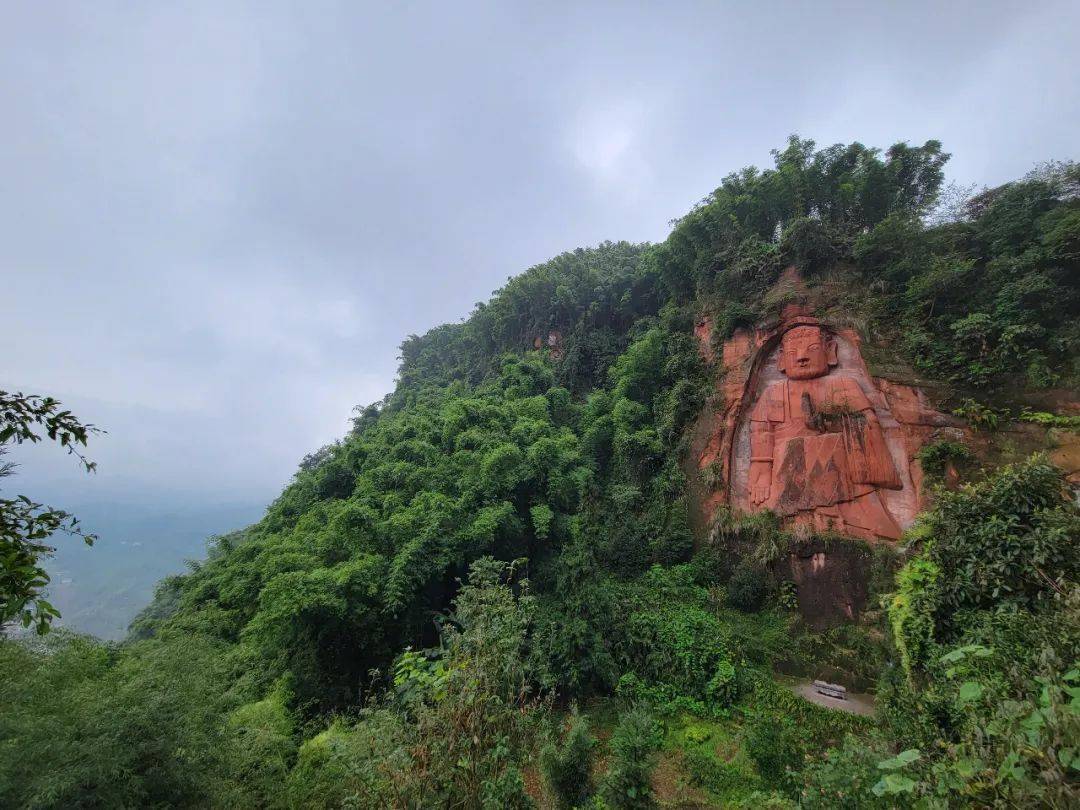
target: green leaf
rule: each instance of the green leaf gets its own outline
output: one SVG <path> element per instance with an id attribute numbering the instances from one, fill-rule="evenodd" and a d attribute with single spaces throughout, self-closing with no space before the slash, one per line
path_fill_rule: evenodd
<path id="1" fill-rule="evenodd" d="M 981 697 L 983 690 L 982 685 L 974 681 L 968 681 L 961 684 L 958 694 L 958 698 L 961 703 L 969 703 L 976 700 Z"/>
<path id="2" fill-rule="evenodd" d="M 920 749 L 907 749 L 896 756 L 892 758 L 878 763 L 877 768 L 883 770 L 898 770 L 920 759 L 921 755 Z"/>
<path id="3" fill-rule="evenodd" d="M 965 779 L 969 779 L 975 776 L 982 766 L 981 761 L 963 758 L 956 761 L 955 768 L 958 775 Z"/>
<path id="4" fill-rule="evenodd" d="M 999 767 L 998 772 L 1000 777 L 1012 779 L 1018 781 L 1022 779 L 1025 773 L 1024 768 L 1018 764 L 1020 758 L 1018 753 L 1012 752 L 1006 756 Z"/>
<path id="5" fill-rule="evenodd" d="M 917 784 L 914 780 L 899 774 L 888 774 L 872 787 L 873 793 L 877 796 L 905 794 L 913 793 Z"/>

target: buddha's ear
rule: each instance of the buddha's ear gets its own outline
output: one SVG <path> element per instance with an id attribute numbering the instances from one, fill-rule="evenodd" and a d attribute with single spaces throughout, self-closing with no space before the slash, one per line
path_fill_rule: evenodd
<path id="1" fill-rule="evenodd" d="M 830 366 L 834 366 L 838 365 L 838 349 L 836 340 L 830 336 L 826 338 L 826 352 L 827 364 Z"/>
<path id="2" fill-rule="evenodd" d="M 784 350 L 783 343 L 781 343 L 779 347 L 779 354 L 777 363 L 777 367 L 780 372 L 786 373 L 786 369 L 785 358 L 786 353 Z"/>

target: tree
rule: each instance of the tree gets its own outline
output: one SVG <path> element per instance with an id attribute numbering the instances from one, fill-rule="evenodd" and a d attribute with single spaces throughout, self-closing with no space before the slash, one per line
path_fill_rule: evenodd
<path id="1" fill-rule="evenodd" d="M 602 797 L 608 806 L 622 810 L 643 810 L 656 806 L 651 784 L 652 774 L 657 760 L 656 753 L 662 745 L 662 736 L 656 721 L 646 709 L 636 706 L 621 717 L 611 739 L 611 764 L 602 786 Z"/>
<path id="2" fill-rule="evenodd" d="M 50 579 L 40 563 L 54 550 L 44 542 L 58 530 L 78 536 L 91 546 L 96 537 L 81 530 L 77 519 L 69 513 L 40 504 L 20 495 L 13 498 L 0 498 L 0 627 L 17 618 L 24 627 L 34 623 L 38 633 L 45 633 L 59 613 L 41 594 Z M 53 398 L 0 391 L 0 453 L 7 444 L 37 443 L 46 438 L 57 442 L 89 472 L 96 470 L 96 464 L 85 457 L 77 447 L 86 446 L 89 436 L 103 432 L 91 424 L 83 424 L 69 410 L 61 410 L 61 403 Z M 0 476 L 10 475 L 15 465 L 0 465 Z"/>
<path id="3" fill-rule="evenodd" d="M 569 727 L 564 740 L 553 739 L 542 749 L 540 761 L 541 771 L 548 789 L 558 808 L 571 808 L 584 805 L 592 791 L 591 758 L 596 742 L 589 732 L 587 720 L 574 707 L 569 720 Z"/>

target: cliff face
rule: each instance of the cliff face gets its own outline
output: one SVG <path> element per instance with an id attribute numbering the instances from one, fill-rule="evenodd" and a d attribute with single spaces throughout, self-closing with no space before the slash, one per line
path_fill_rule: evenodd
<path id="1" fill-rule="evenodd" d="M 942 436 L 961 440 L 969 431 L 962 422 L 935 409 L 921 388 L 870 375 L 861 356 L 859 335 L 850 328 L 838 328 L 809 314 L 804 307 L 788 307 L 778 322 L 738 332 L 724 342 L 716 375 L 716 400 L 723 404 L 703 414 L 694 429 L 690 453 L 697 471 L 718 467 L 718 485 L 705 492 L 699 490 L 697 526 L 706 526 L 719 506 L 728 505 L 741 514 L 772 507 L 789 526 L 802 524 L 872 541 L 898 539 L 925 504 L 924 478 L 917 454 L 926 443 Z M 788 379 L 781 366 L 783 336 L 803 327 L 816 330 L 835 354 L 826 372 L 808 380 Z M 755 464 L 769 464 L 770 493 L 754 495 L 752 479 L 762 480 Z M 870 499 L 885 517 L 877 522 L 865 515 Z M 800 468 L 793 460 L 793 446 L 800 446 L 807 465 Z M 702 355 L 710 360 L 712 348 L 703 344 Z"/>
<path id="2" fill-rule="evenodd" d="M 686 466 L 690 482 L 693 526 L 701 541 L 721 507 L 739 516 L 770 509 L 798 536 L 838 535 L 875 544 L 895 544 L 927 503 L 927 486 L 918 453 L 926 444 L 943 439 L 965 441 L 972 432 L 961 420 L 937 410 L 921 387 L 870 374 L 862 355 L 860 334 L 828 317 L 819 317 L 810 304 L 790 304 L 772 321 L 737 330 L 718 347 L 714 346 L 711 316 L 701 317 L 694 328 L 702 358 L 714 370 L 713 406 L 705 409 L 693 427 Z M 855 544 L 825 543 L 819 539 L 797 543 L 776 566 L 778 573 L 795 583 L 802 615 L 814 627 L 821 628 L 857 618 L 866 601 L 869 555 Z M 799 284 L 795 269 L 788 270 L 784 282 Z"/>
<path id="3" fill-rule="evenodd" d="M 919 451 L 935 442 L 959 444 L 988 466 L 1043 450 L 1075 486 L 1080 482 L 1080 435 L 1031 422 L 1004 422 L 994 431 L 983 430 L 938 409 L 922 385 L 882 364 L 872 374 L 863 356 L 863 339 L 836 308 L 812 304 L 795 269 L 790 267 L 779 283 L 801 292 L 802 303 L 788 304 L 776 317 L 736 331 L 721 343 L 715 340 L 712 315 L 702 315 L 693 327 L 701 358 L 712 371 L 714 382 L 711 400 L 692 427 L 684 465 L 691 497 L 691 524 L 698 542 L 704 542 L 721 508 L 737 516 L 771 509 L 798 540 L 774 566 L 776 575 L 795 584 L 801 614 L 809 626 L 819 630 L 857 619 L 866 604 L 871 565 L 870 545 L 896 545 L 919 514 L 930 506 L 930 489 Z M 956 487 L 960 475 L 950 459 L 938 473 L 946 487 Z M 1054 410 L 1068 414 L 1080 409 L 1072 399 L 1054 402 Z M 863 543 L 829 542 L 821 538 L 840 536 Z"/>

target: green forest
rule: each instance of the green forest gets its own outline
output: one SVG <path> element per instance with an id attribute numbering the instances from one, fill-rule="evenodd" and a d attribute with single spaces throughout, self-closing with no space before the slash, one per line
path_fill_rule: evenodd
<path id="1" fill-rule="evenodd" d="M 856 143 L 823 147 L 793 135 L 768 168 L 736 171 L 680 219 L 662 244 L 610 243 L 569 251 L 512 278 L 463 320 L 403 340 L 397 386 L 383 401 L 357 407 L 347 436 L 304 457 L 293 479 L 256 524 L 213 539 L 208 556 L 161 583 L 120 644 L 53 629 L 32 563 L 42 536 L 19 546 L 6 505 L 3 552 L 29 572 L 15 598 L 5 592 L 5 618 L 24 618 L 42 633 L 0 638 L 0 807 L 502 808 L 831 808 L 1076 807 L 1080 801 L 1080 511 L 1074 490 L 1050 454 L 1080 428 L 1065 406 L 1080 396 L 1080 165 L 1050 162 L 1003 186 L 958 196 L 943 185 L 947 155 L 938 141 L 876 149 Z M 717 367 L 704 361 L 693 328 L 708 315 L 716 348 L 739 329 L 769 322 L 794 302 L 859 332 L 870 367 L 921 385 L 939 409 L 965 419 L 980 440 L 932 442 L 919 455 L 930 484 L 929 505 L 898 545 L 818 537 L 866 558 L 868 607 L 855 621 L 816 633 L 799 612 L 799 593 L 778 562 L 807 536 L 787 530 L 769 511 L 745 516 L 721 508 L 706 528 L 693 524 L 695 485 L 685 463 L 691 426 L 706 409 L 718 409 Z M 874 698 L 873 717 L 825 709 L 794 694 L 794 681 L 825 676 Z M 805 284 L 783 283 L 794 266 Z"/>

